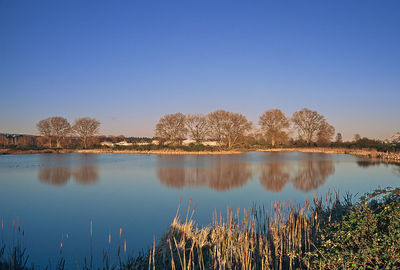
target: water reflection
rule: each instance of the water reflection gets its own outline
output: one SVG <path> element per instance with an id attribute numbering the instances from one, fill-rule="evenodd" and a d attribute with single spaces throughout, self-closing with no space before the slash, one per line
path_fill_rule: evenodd
<path id="1" fill-rule="evenodd" d="M 187 186 L 190 187 L 198 187 L 205 186 L 218 191 L 224 191 L 243 186 L 252 178 L 255 173 L 259 173 L 260 177 L 260 183 L 266 190 L 277 192 L 281 191 L 288 183 L 292 184 L 294 188 L 306 192 L 316 189 L 325 183 L 326 179 L 335 172 L 335 166 L 333 161 L 312 155 L 304 159 L 289 162 L 279 154 L 270 154 L 263 159 L 259 165 L 254 166 L 254 162 L 226 157 L 227 156 L 203 157 L 169 156 L 157 156 L 157 175 L 160 182 L 167 187 L 180 188 Z"/>
<path id="2" fill-rule="evenodd" d="M 384 162 L 380 160 L 374 159 L 368 160 L 370 159 L 362 159 L 357 161 L 357 165 L 362 168 L 367 168 L 373 166 L 384 166 L 389 167 L 389 165 L 392 169 L 393 174 L 397 175 L 395 176 L 400 176 L 400 165 L 399 163 L 389 162 Z"/>
<path id="3" fill-rule="evenodd" d="M 267 190 L 277 192 L 281 191 L 288 183 L 292 183 L 294 188 L 306 192 L 316 189 L 325 183 L 326 179 L 335 172 L 335 167 L 332 160 L 307 160 L 305 161 L 298 161 L 297 164 L 289 164 L 286 162 L 278 162 L 274 161 L 262 164 L 260 167 L 261 172 L 260 175 L 260 184 Z"/>
<path id="4" fill-rule="evenodd" d="M 244 185 L 252 178 L 253 174 L 251 168 L 247 163 L 241 162 L 238 160 L 230 160 L 226 157 L 220 156 L 206 157 L 208 158 L 197 157 L 199 160 L 193 160 L 193 157 L 178 156 L 174 157 L 168 156 L 158 156 L 157 159 L 158 164 L 157 169 L 157 176 L 161 183 L 168 187 L 181 188 L 185 186 L 196 187 L 206 186 L 217 191 L 225 191 L 234 188 L 240 187 Z"/>
<path id="5" fill-rule="evenodd" d="M 312 190 L 316 189 L 320 186 L 325 183 L 326 179 L 335 172 L 335 168 L 334 164 L 332 160 L 307 160 L 299 163 L 299 169 L 296 174 L 292 181 L 295 188 L 306 192 Z"/>
<path id="6" fill-rule="evenodd" d="M 362 168 L 367 168 L 371 166 L 376 166 L 382 163 L 376 160 L 374 160 L 362 159 L 357 161 L 357 165 Z"/>
<path id="7" fill-rule="evenodd" d="M 285 187 L 286 183 L 290 181 L 290 170 L 288 166 L 287 167 L 287 162 L 270 162 L 272 163 L 262 164 L 261 166 L 260 183 L 266 190 L 278 192 L 282 190 Z"/>
<path id="8" fill-rule="evenodd" d="M 299 190 L 306 192 L 317 189 L 325 183 L 328 177 L 335 173 L 335 162 L 333 156 L 320 154 L 290 153 L 254 153 L 249 154 L 226 156 L 228 155 L 202 156 L 178 155 L 160 155 L 150 159 L 152 163 L 150 169 L 156 171 L 158 180 L 165 186 L 173 188 L 194 187 L 205 187 L 218 191 L 224 191 L 245 186 L 252 178 L 259 177 L 259 182 L 266 191 L 281 192 L 288 184 Z M 40 165 L 36 177 L 43 183 L 56 186 L 66 185 L 70 179 L 81 185 L 93 185 L 99 180 L 98 161 L 99 155 L 91 154 L 45 154 L 39 156 Z M 383 163 L 372 160 L 356 160 L 358 166 L 365 168 L 378 165 Z M 400 175 L 400 167 L 390 165 L 394 174 Z"/>
<path id="9" fill-rule="evenodd" d="M 45 168 L 39 169 L 38 176 L 39 180 L 44 183 L 58 186 L 65 185 L 68 181 L 71 175 L 70 169 L 68 168 L 59 167 L 55 167 L 53 168 Z"/>
<path id="10" fill-rule="evenodd" d="M 98 168 L 97 163 L 97 156 L 91 154 L 79 155 L 79 158 L 73 158 L 74 163 L 71 162 L 71 155 L 59 154 L 61 155 L 40 155 L 41 161 L 40 159 L 41 166 L 38 171 L 38 179 L 43 183 L 58 186 L 65 185 L 72 177 L 76 183 L 83 185 L 91 185 L 96 183 L 99 178 Z"/>

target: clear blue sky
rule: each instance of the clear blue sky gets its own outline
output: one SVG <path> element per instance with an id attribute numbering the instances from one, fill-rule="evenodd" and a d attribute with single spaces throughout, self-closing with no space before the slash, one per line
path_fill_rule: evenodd
<path id="1" fill-rule="evenodd" d="M 152 136 L 155 124 L 161 116 L 167 113 L 206 113 L 220 108 L 242 113 L 255 123 L 263 111 L 278 107 L 288 115 L 304 107 L 316 110 L 327 118 L 345 138 L 352 138 L 355 133 L 370 137 L 384 138 L 400 130 L 400 4 L 399 0 L 289 1 L 228 1 L 216 0 L 154 1 L 150 0 L 130 1 L 82 1 L 0 0 L 0 132 L 25 133 L 36 133 L 36 122 L 49 116 L 62 115 L 71 121 L 78 117 L 95 117 L 102 122 L 101 133 L 109 135 Z"/>

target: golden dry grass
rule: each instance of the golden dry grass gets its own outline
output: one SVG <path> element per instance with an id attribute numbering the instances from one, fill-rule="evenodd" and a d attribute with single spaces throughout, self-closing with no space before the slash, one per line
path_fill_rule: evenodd
<path id="1" fill-rule="evenodd" d="M 199 229 L 193 219 L 194 208 L 189 216 L 189 207 L 184 220 L 177 214 L 172 223 L 169 231 L 161 240 L 157 246 L 153 245 L 147 260 L 149 269 L 277 269 L 287 269 L 306 268 L 310 266 L 305 255 L 314 250 L 314 244 L 317 240 L 317 236 L 325 225 L 335 220 L 342 210 L 340 203 L 330 195 L 324 198 L 320 197 L 315 197 L 312 204 L 307 199 L 302 205 L 279 201 L 272 203 L 269 212 L 264 208 L 260 208 L 249 211 L 233 211 L 229 208 L 224 219 L 221 214 L 214 213 L 212 224 Z"/>

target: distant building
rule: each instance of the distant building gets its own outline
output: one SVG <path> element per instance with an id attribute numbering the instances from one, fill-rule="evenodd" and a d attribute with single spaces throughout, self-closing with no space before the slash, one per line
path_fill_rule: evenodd
<path id="1" fill-rule="evenodd" d="M 104 141 L 100 143 L 101 146 L 108 147 L 114 147 L 114 143 L 108 141 Z"/>
<path id="2" fill-rule="evenodd" d="M 159 140 L 152 140 L 151 144 L 158 145 L 159 145 L 160 141 L 159 143 Z"/>
<path id="3" fill-rule="evenodd" d="M 116 145 L 121 146 L 131 146 L 134 144 L 132 143 L 128 143 L 128 142 L 124 140 L 125 141 L 123 141 L 116 143 Z"/>
<path id="4" fill-rule="evenodd" d="M 198 143 L 201 144 L 205 146 L 218 146 L 218 142 L 216 141 L 205 141 Z M 191 139 L 187 139 L 182 142 L 183 146 L 184 145 L 196 144 L 196 141 Z"/>
<path id="5" fill-rule="evenodd" d="M 139 142 L 134 144 L 137 144 L 135 145 L 142 146 L 149 145 L 152 143 L 148 142 Z"/>

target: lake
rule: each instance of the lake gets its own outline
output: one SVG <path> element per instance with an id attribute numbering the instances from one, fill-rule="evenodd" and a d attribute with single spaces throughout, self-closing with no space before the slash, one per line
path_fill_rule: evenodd
<path id="1" fill-rule="evenodd" d="M 60 243 L 63 239 L 63 255 L 67 260 L 67 265 L 83 264 L 83 256 L 95 255 L 96 260 L 101 260 L 102 250 L 111 250 L 113 255 L 126 239 L 128 254 L 135 254 L 151 246 L 154 234 L 157 242 L 168 229 L 176 213 L 179 203 L 182 198 L 181 216 L 185 217 L 189 200 L 192 199 L 192 207 L 198 202 L 194 217 L 199 226 L 210 224 L 214 210 L 225 213 L 227 208 L 237 209 L 250 208 L 255 204 L 270 207 L 271 202 L 276 200 L 298 202 L 303 202 L 306 197 L 310 199 L 316 193 L 324 195 L 331 191 L 339 191 L 343 197 L 348 191 L 357 197 L 378 187 L 400 186 L 400 166 L 376 163 L 353 156 L 330 154 L 291 152 L 250 152 L 237 155 L 156 155 L 122 154 L 62 154 L 8 155 L 0 156 L 0 217 L 4 222 L 0 240 L 10 245 L 20 240 L 27 249 L 31 263 L 38 265 L 54 264 L 60 252 Z M 90 236 L 90 222 L 92 222 L 92 242 Z M 109 248 L 109 235 L 111 235 L 111 245 Z M 22 233 L 17 233 L 19 225 Z"/>

